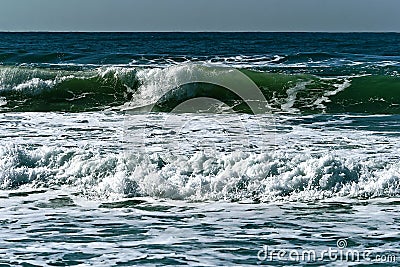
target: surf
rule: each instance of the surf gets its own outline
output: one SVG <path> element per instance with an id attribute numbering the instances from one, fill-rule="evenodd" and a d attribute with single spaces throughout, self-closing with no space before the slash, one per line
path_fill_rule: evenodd
<path id="1" fill-rule="evenodd" d="M 92 68 L 83 68 L 76 70 L 21 66 L 0 66 L 0 112 L 21 111 L 35 111 L 46 112 L 55 111 L 74 112 L 133 109 L 156 104 L 158 112 L 169 112 L 179 103 L 190 98 L 207 97 L 218 99 L 233 107 L 237 106 L 235 112 L 251 113 L 250 109 L 242 104 L 246 101 L 213 84 L 204 82 L 209 77 L 223 77 L 228 71 L 238 71 L 244 74 L 258 87 L 264 98 L 266 110 L 273 113 L 313 114 L 318 113 L 354 113 L 377 114 L 400 114 L 400 77 L 391 75 L 364 75 L 322 76 L 304 73 L 291 73 L 245 69 L 234 69 L 227 67 L 217 67 L 200 64 L 187 63 L 166 67 L 134 67 L 108 66 Z M 203 82 L 186 82 L 195 80 L 200 77 Z"/>

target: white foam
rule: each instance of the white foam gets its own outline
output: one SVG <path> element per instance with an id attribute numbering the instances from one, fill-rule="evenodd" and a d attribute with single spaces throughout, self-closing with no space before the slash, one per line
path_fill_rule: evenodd
<path id="1" fill-rule="evenodd" d="M 0 189 L 14 188 L 25 184 L 34 187 L 46 187 L 66 185 L 86 196 L 103 199 L 118 199 L 129 196 L 149 196 L 154 198 L 187 199 L 191 200 L 226 199 L 242 200 L 248 198 L 266 201 L 319 199 L 333 197 L 382 197 L 400 194 L 400 164 L 390 164 L 381 169 L 379 163 L 371 161 L 358 162 L 350 158 L 343 158 L 332 155 L 314 156 L 303 154 L 295 155 L 281 151 L 274 153 L 254 153 L 236 152 L 207 155 L 202 152 L 197 152 L 190 156 L 173 156 L 161 158 L 155 155 L 131 154 L 127 153 L 105 154 L 95 149 L 73 149 L 46 147 L 30 150 L 15 146 L 8 146 L 0 148 Z"/>
<path id="2" fill-rule="evenodd" d="M 0 114 L 2 136 L 0 150 L 0 189 L 65 187 L 86 197 L 104 200 L 110 200 L 133 196 L 145 196 L 156 198 L 196 200 L 235 200 L 258 199 L 263 201 L 300 200 L 340 197 L 352 197 L 357 198 L 398 196 L 400 188 L 400 166 L 395 156 L 400 147 L 396 136 L 368 128 L 355 130 L 351 126 L 354 120 L 364 121 L 364 117 L 345 116 L 325 121 L 319 117 L 312 125 L 302 124 L 301 120 L 313 121 L 313 116 L 297 117 L 300 124 L 291 121 L 294 117 L 276 115 L 273 123 L 266 115 L 254 116 L 231 114 L 172 114 L 128 115 L 113 113 L 80 113 L 76 114 L 50 113 L 10 113 Z M 368 116 L 366 123 L 370 124 L 371 120 L 388 121 L 390 117 Z"/>
<path id="3" fill-rule="evenodd" d="M 294 113 L 300 111 L 297 109 L 293 108 L 293 106 L 295 103 L 298 91 L 305 90 L 305 89 L 308 84 L 310 84 L 310 82 L 306 81 L 308 82 L 301 82 L 297 83 L 294 87 L 290 87 L 286 92 L 288 97 L 287 96 L 286 103 L 285 103 L 281 105 L 281 109 L 286 112 L 292 112 Z"/>
<path id="4" fill-rule="evenodd" d="M 3 106 L 7 105 L 7 101 L 5 97 L 0 97 L 0 106 Z"/>
<path id="5" fill-rule="evenodd" d="M 324 94 L 320 97 L 314 101 L 313 105 L 323 110 L 326 108 L 324 104 L 322 103 L 326 103 L 332 101 L 328 98 L 331 96 L 333 96 L 343 91 L 351 86 L 351 82 L 350 78 L 344 78 L 343 82 L 334 84 L 333 85 L 336 89 L 329 91 L 324 92 Z M 333 78 L 336 80 L 340 79 L 339 77 L 337 78 Z"/>

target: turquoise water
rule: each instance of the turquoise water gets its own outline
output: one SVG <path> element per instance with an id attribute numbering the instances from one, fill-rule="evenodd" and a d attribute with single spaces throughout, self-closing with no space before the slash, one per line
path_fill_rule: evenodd
<path id="1" fill-rule="evenodd" d="M 400 133 L 399 115 L 400 34 L 245 33 L 0 33 L 0 265 L 9 266 L 185 265 L 204 266 L 290 265 L 301 266 L 308 264 L 332 266 L 378 264 L 396 266 L 399 251 Z M 311 252 L 317 255 L 313 258 L 302 258 L 298 255 Z M 344 258 L 344 254 L 358 254 L 358 258 Z"/>

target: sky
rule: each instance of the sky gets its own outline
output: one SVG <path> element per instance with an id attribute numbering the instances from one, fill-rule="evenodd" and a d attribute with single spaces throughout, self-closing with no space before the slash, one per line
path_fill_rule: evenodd
<path id="1" fill-rule="evenodd" d="M 400 32 L 400 0 L 0 0 L 0 31 L 395 31 Z"/>

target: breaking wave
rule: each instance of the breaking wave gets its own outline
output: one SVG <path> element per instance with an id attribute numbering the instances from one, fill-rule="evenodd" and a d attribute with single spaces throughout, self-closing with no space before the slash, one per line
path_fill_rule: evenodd
<path id="1" fill-rule="evenodd" d="M 59 186 L 67 186 L 89 198 L 113 200 L 128 197 L 148 196 L 158 198 L 181 199 L 196 201 L 224 199 L 234 201 L 244 200 L 259 201 L 278 201 L 283 200 L 296 201 L 313 200 L 334 197 L 346 197 L 362 199 L 378 197 L 398 197 L 400 193 L 400 165 L 395 163 L 383 165 L 372 160 L 356 161 L 333 155 L 312 156 L 303 154 L 294 156 L 283 152 L 272 154 L 265 153 L 259 154 L 243 152 L 235 152 L 224 154 L 207 155 L 202 152 L 198 152 L 190 156 L 174 156 L 162 158 L 155 154 L 148 156 L 137 153 L 105 154 L 95 149 L 89 149 L 45 147 L 30 149 L 21 146 L 9 145 L 0 149 L 0 189 L 14 189 L 23 187 L 36 188 L 53 188 Z"/>
<path id="2" fill-rule="evenodd" d="M 63 111 L 74 112 L 104 110 L 110 109 L 119 110 L 134 109 L 142 106 L 160 104 L 157 111 L 169 111 L 173 105 L 185 98 L 195 98 L 201 96 L 209 96 L 223 101 L 229 105 L 241 100 L 214 84 L 201 83 L 185 84 L 185 81 L 197 76 L 206 79 L 209 75 L 226 77 L 222 74 L 233 70 L 225 67 L 214 67 L 190 63 L 171 66 L 165 68 L 111 67 L 64 69 L 25 67 L 0 67 L 0 110 L 4 112 L 11 111 Z M 263 94 L 266 101 L 265 105 L 271 112 L 296 113 L 339 113 L 400 114 L 400 80 L 399 76 L 381 75 L 319 76 L 310 74 L 258 71 L 239 68 L 240 72 L 248 76 L 257 86 Z M 236 111 L 245 112 L 250 112 L 243 107 Z"/>

